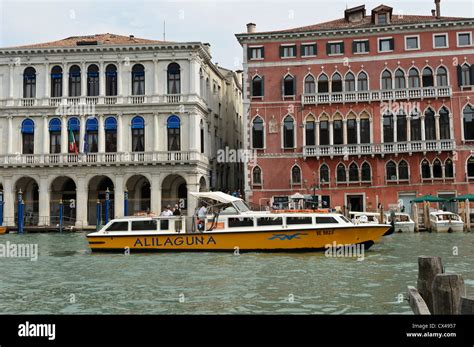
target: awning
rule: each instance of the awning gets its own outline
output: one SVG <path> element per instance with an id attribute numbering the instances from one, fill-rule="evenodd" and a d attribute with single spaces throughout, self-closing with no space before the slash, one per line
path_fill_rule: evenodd
<path id="1" fill-rule="evenodd" d="M 447 202 L 448 200 L 443 198 L 437 197 L 430 195 L 425 195 L 414 199 L 410 201 L 410 203 L 414 203 L 431 202 Z"/>
<path id="2" fill-rule="evenodd" d="M 222 192 L 190 192 L 190 194 L 198 198 L 205 198 L 214 200 L 223 203 L 231 203 L 237 201 L 242 201 L 242 199 L 226 194 Z"/>
<path id="3" fill-rule="evenodd" d="M 463 195 L 451 198 L 450 201 L 460 201 L 464 202 L 465 200 L 469 200 L 470 202 L 474 202 L 474 194 L 465 194 L 467 195 Z"/>

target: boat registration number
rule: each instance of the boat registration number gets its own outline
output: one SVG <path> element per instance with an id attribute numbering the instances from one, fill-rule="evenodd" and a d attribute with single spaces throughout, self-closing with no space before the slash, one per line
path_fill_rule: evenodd
<path id="1" fill-rule="evenodd" d="M 326 230 L 317 230 L 316 233 L 317 236 L 329 235 L 333 235 L 334 234 L 334 230 L 330 229 Z"/>

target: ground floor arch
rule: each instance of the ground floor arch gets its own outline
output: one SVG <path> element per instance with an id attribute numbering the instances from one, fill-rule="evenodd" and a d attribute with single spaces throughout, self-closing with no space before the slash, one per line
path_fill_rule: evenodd
<path id="1" fill-rule="evenodd" d="M 128 195 L 128 215 L 133 215 L 137 213 L 145 213 L 150 212 L 151 194 L 151 185 L 149 180 L 145 176 L 141 175 L 134 175 L 127 180 L 126 185 L 126 191 Z"/>
<path id="2" fill-rule="evenodd" d="M 15 182 L 14 191 L 15 195 L 14 212 L 15 225 L 19 224 L 18 223 L 18 209 L 19 197 L 21 193 L 21 195 L 24 206 L 24 226 L 35 226 L 39 224 L 39 186 L 37 181 L 33 178 L 26 176 L 20 178 Z"/>
<path id="3" fill-rule="evenodd" d="M 100 204 L 100 208 L 101 216 L 100 214 L 101 224 L 105 223 L 107 213 L 110 221 L 110 219 L 114 218 L 114 196 L 115 186 L 112 180 L 108 176 L 102 175 L 92 177 L 89 181 L 88 188 L 88 200 L 87 198 L 88 215 L 87 217 L 89 225 L 95 225 L 97 220 L 97 205 Z M 109 202 L 108 211 L 106 208 L 106 199 L 107 193 L 109 196 Z"/>
<path id="4" fill-rule="evenodd" d="M 205 192 L 209 191 L 207 182 L 204 176 L 202 176 L 199 181 L 199 191 L 201 192 Z"/>
<path id="5" fill-rule="evenodd" d="M 66 176 L 58 176 L 52 182 L 50 188 L 50 215 L 51 225 L 55 225 L 59 224 L 60 210 L 60 203 L 63 202 L 63 224 L 66 226 L 75 224 L 77 209 L 77 189 L 75 181 L 71 178 Z"/>
<path id="6" fill-rule="evenodd" d="M 163 211 L 169 205 L 172 209 L 174 205 L 178 204 L 182 210 L 187 210 L 187 184 L 185 179 L 181 175 L 173 174 L 170 175 L 166 176 L 162 182 L 162 197 L 161 206 Z"/>

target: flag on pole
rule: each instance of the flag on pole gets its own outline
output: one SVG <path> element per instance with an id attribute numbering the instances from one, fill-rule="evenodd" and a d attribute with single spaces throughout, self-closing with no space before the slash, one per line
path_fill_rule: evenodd
<path id="1" fill-rule="evenodd" d="M 86 130 L 84 137 L 83 153 L 86 154 L 89 152 L 88 134 Z"/>
<path id="2" fill-rule="evenodd" d="M 69 133 L 69 152 L 72 153 L 78 154 L 78 148 L 73 131 L 70 128 Z"/>

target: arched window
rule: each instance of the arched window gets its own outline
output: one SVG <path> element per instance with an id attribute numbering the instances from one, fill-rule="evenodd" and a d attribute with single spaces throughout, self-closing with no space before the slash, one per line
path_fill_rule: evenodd
<path id="1" fill-rule="evenodd" d="M 181 89 L 180 72 L 180 68 L 179 64 L 175 63 L 172 63 L 168 65 L 168 94 L 181 94 Z"/>
<path id="2" fill-rule="evenodd" d="M 337 166 L 336 173 L 336 181 L 339 182 L 345 182 L 347 181 L 346 176 L 346 171 L 345 166 L 341 163 Z"/>
<path id="3" fill-rule="evenodd" d="M 292 184 L 301 184 L 301 170 L 298 166 L 294 165 L 291 171 L 291 180 Z"/>
<path id="4" fill-rule="evenodd" d="M 263 97 L 264 95 L 264 84 L 263 77 L 257 76 L 253 76 L 251 88 L 251 93 L 252 97 Z"/>
<path id="5" fill-rule="evenodd" d="M 331 86 L 331 92 L 342 92 L 343 88 L 342 83 L 342 79 L 340 74 L 339 73 L 335 73 L 332 77 Z"/>
<path id="6" fill-rule="evenodd" d="M 295 132 L 294 122 L 293 118 L 291 116 L 287 116 L 284 120 L 283 129 L 283 147 L 286 148 L 294 148 L 295 141 L 294 140 L 294 130 Z"/>
<path id="7" fill-rule="evenodd" d="M 329 175 L 330 177 L 329 168 L 326 164 L 322 164 L 319 171 L 320 173 L 320 177 L 319 177 L 321 185 L 322 184 L 329 183 L 330 180 Z"/>
<path id="8" fill-rule="evenodd" d="M 23 79 L 23 97 L 26 98 L 35 98 L 36 94 L 36 71 L 33 67 L 29 67 L 24 70 Z"/>
<path id="9" fill-rule="evenodd" d="M 364 72 L 360 72 L 358 75 L 358 83 L 357 90 L 360 91 L 367 91 L 368 89 L 368 81 L 367 74 Z"/>
<path id="10" fill-rule="evenodd" d="M 460 86 L 470 86 L 472 82 L 471 80 L 470 67 L 467 63 L 466 63 L 459 67 L 458 65 L 458 76 L 460 79 Z"/>
<path id="11" fill-rule="evenodd" d="M 439 119 L 440 135 L 440 139 L 444 140 L 445 139 L 450 139 L 450 123 L 449 114 L 448 110 L 444 107 L 442 107 L 439 112 L 440 117 Z"/>
<path id="12" fill-rule="evenodd" d="M 398 167 L 398 179 L 401 180 L 408 180 L 409 178 L 409 173 L 407 161 L 403 160 L 399 162 Z"/>
<path id="13" fill-rule="evenodd" d="M 422 77 L 423 87 L 433 87 L 434 85 L 434 81 L 433 72 L 431 68 L 427 67 L 424 67 Z"/>
<path id="14" fill-rule="evenodd" d="M 139 116 L 135 116 L 132 120 L 131 124 L 132 138 L 132 151 L 135 152 L 143 152 L 145 149 L 145 134 L 144 130 L 145 126 L 143 118 Z"/>
<path id="15" fill-rule="evenodd" d="M 360 142 L 361 144 L 365 144 L 370 143 L 371 134 L 369 133 L 371 132 L 370 128 L 370 118 L 368 114 L 367 113 L 363 113 L 360 118 Z"/>
<path id="16" fill-rule="evenodd" d="M 21 127 L 22 139 L 22 153 L 25 154 L 34 154 L 34 135 L 35 125 L 32 119 L 25 119 L 22 123 Z"/>
<path id="17" fill-rule="evenodd" d="M 56 154 L 61 153 L 61 120 L 58 118 L 52 118 L 49 123 L 50 143 L 50 153 L 52 154 Z"/>
<path id="18" fill-rule="evenodd" d="M 205 132 L 204 123 L 202 119 L 201 118 L 200 125 L 200 153 L 205 153 Z"/>
<path id="19" fill-rule="evenodd" d="M 402 111 L 397 114 L 397 142 L 403 142 L 407 141 L 407 119 L 405 114 Z"/>
<path id="20" fill-rule="evenodd" d="M 359 169 L 357 165 L 358 164 L 352 163 L 349 167 L 349 181 L 354 182 L 358 182 L 359 180 Z"/>
<path id="21" fill-rule="evenodd" d="M 320 145 L 329 145 L 329 123 L 327 119 L 321 119 L 320 122 L 319 136 L 320 140 Z"/>
<path id="22" fill-rule="evenodd" d="M 467 165 L 467 175 L 470 179 L 474 178 L 474 156 L 472 156 L 468 158 Z"/>
<path id="23" fill-rule="evenodd" d="M 386 165 L 386 177 L 388 181 L 396 181 L 397 179 L 397 169 L 396 165 L 393 161 L 389 161 Z"/>
<path id="24" fill-rule="evenodd" d="M 88 67 L 87 74 L 87 95 L 90 96 L 98 96 L 99 94 L 99 69 L 97 65 L 93 64 Z"/>
<path id="25" fill-rule="evenodd" d="M 304 82 L 304 93 L 307 94 L 314 94 L 315 92 L 315 80 L 313 76 L 311 75 L 307 75 Z"/>
<path id="26" fill-rule="evenodd" d="M 392 75 L 390 71 L 386 70 L 384 70 L 382 74 L 382 89 L 384 90 L 388 90 L 392 89 Z"/>
<path id="27" fill-rule="evenodd" d="M 290 75 L 286 75 L 283 79 L 283 89 L 282 87 L 283 92 L 283 96 L 294 96 L 295 94 L 295 87 L 296 87 L 295 83 L 295 79 L 294 77 Z"/>
<path id="28" fill-rule="evenodd" d="M 400 69 L 397 69 L 395 73 L 395 88 L 398 89 L 402 89 L 406 88 L 406 84 L 404 72 Z"/>
<path id="29" fill-rule="evenodd" d="M 474 107 L 468 104 L 464 107 L 463 114 L 464 135 L 464 139 L 467 140 L 474 140 Z"/>
<path id="30" fill-rule="evenodd" d="M 421 139 L 421 119 L 420 115 L 416 113 L 412 113 L 411 116 L 410 125 L 411 137 L 411 141 L 420 141 Z"/>
<path id="31" fill-rule="evenodd" d="M 326 74 L 321 74 L 318 79 L 318 93 L 328 93 L 329 91 L 329 85 L 328 78 Z"/>
<path id="32" fill-rule="evenodd" d="M 453 178 L 454 176 L 454 169 L 452 160 L 448 158 L 445 162 L 445 178 Z"/>
<path id="33" fill-rule="evenodd" d="M 424 118 L 425 126 L 425 139 L 428 140 L 435 140 L 436 138 L 435 120 L 434 111 L 430 108 L 425 111 L 425 120 Z"/>
<path id="34" fill-rule="evenodd" d="M 257 166 L 253 168 L 252 175 L 253 181 L 253 185 L 261 185 L 262 183 L 262 172 L 260 167 Z"/>
<path id="35" fill-rule="evenodd" d="M 132 68 L 132 95 L 144 95 L 145 93 L 145 70 L 143 65 L 141 64 L 135 64 Z"/>
<path id="36" fill-rule="evenodd" d="M 79 66 L 75 65 L 74 65 L 70 67 L 69 72 L 69 96 L 72 97 L 77 97 L 81 96 L 81 70 Z"/>
<path id="37" fill-rule="evenodd" d="M 346 74 L 345 79 L 345 91 L 349 92 L 354 91 L 355 91 L 355 77 L 353 73 L 350 72 Z"/>
<path id="38" fill-rule="evenodd" d="M 106 68 L 106 96 L 116 96 L 117 94 L 117 67 L 113 64 L 109 64 Z"/>
<path id="39" fill-rule="evenodd" d="M 365 163 L 362 164 L 361 169 L 361 180 L 364 182 L 370 182 L 371 180 L 371 168 L 369 164 L 365 162 Z"/>
<path id="40" fill-rule="evenodd" d="M 68 130 L 68 153 L 76 154 L 79 153 L 79 140 L 80 126 L 80 122 L 78 118 L 74 117 L 73 117 L 68 120 L 67 126 Z"/>
<path id="41" fill-rule="evenodd" d="M 97 153 L 98 151 L 98 120 L 95 118 L 89 118 L 86 122 L 86 130 L 84 142 L 84 153 Z"/>
<path id="42" fill-rule="evenodd" d="M 305 145 L 308 146 L 314 146 L 316 143 L 315 121 L 313 117 L 311 115 L 309 118 L 308 116 L 305 125 Z"/>
<path id="43" fill-rule="evenodd" d="M 347 119 L 347 140 L 348 144 L 357 144 L 357 122 L 355 116 L 351 117 L 352 118 Z"/>
<path id="44" fill-rule="evenodd" d="M 422 177 L 423 179 L 427 179 L 431 178 L 431 172 L 429 163 L 426 159 L 421 162 L 421 171 Z"/>
<path id="45" fill-rule="evenodd" d="M 433 178 L 442 178 L 442 167 L 441 162 L 439 159 L 435 159 L 433 163 Z"/>
<path id="46" fill-rule="evenodd" d="M 168 118 L 167 122 L 168 136 L 168 150 L 171 151 L 180 151 L 180 120 L 178 116 L 174 115 L 173 115 Z"/>
<path id="47" fill-rule="evenodd" d="M 263 149 L 264 147 L 264 125 L 263 120 L 261 117 L 257 116 L 253 121 L 252 128 L 252 147 L 255 149 Z"/>
<path id="48" fill-rule="evenodd" d="M 384 114 L 383 117 L 383 141 L 386 143 L 393 143 L 394 141 L 394 133 L 393 129 L 394 129 L 393 119 L 393 115 L 391 114 Z"/>
<path id="49" fill-rule="evenodd" d="M 419 88 L 420 86 L 420 82 L 418 70 L 414 68 L 411 68 L 409 71 L 408 82 L 408 86 L 411 88 Z"/>
<path id="50" fill-rule="evenodd" d="M 117 152 L 117 121 L 115 117 L 110 117 L 106 118 L 104 123 L 105 135 L 105 151 L 108 153 L 113 153 Z"/>
<path id="51" fill-rule="evenodd" d="M 54 66 L 51 71 L 51 97 L 62 97 L 63 72 L 62 68 L 59 66 Z"/>
<path id="52" fill-rule="evenodd" d="M 445 68 L 441 66 L 437 68 L 437 86 L 448 86 L 448 77 L 446 68 Z"/>
<path id="53" fill-rule="evenodd" d="M 336 118 L 338 119 L 334 119 L 333 124 L 333 144 L 337 145 L 339 144 L 343 144 L 343 122 L 341 118 Z"/>

